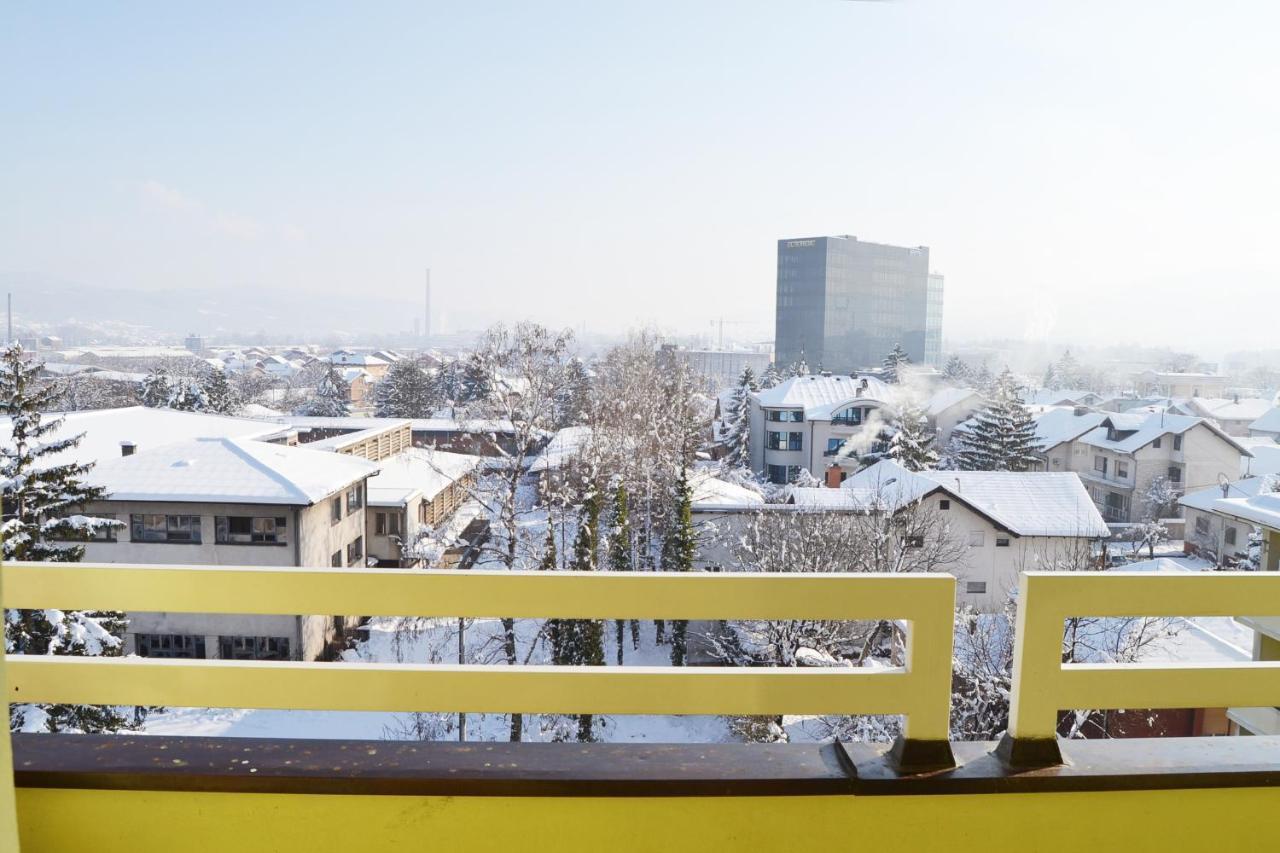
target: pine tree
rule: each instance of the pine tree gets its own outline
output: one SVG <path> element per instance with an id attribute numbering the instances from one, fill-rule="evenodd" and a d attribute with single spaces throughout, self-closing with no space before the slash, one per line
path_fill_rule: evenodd
<path id="1" fill-rule="evenodd" d="M 794 377 L 810 376 L 810 368 L 802 351 L 798 361 L 792 364 L 788 371 L 789 376 Z"/>
<path id="2" fill-rule="evenodd" d="M 672 527 L 663 543 L 663 570 L 668 571 L 687 572 L 692 571 L 697 545 L 692 519 L 691 504 L 691 491 L 687 478 L 687 471 L 682 469 L 674 491 L 673 500 Z M 671 660 L 673 666 L 684 666 L 687 658 L 687 620 L 673 620 L 672 625 L 672 645 Z"/>
<path id="3" fill-rule="evenodd" d="M 314 397 L 300 408 L 296 414 L 318 417 L 342 417 L 350 414 L 350 385 L 333 365 L 329 365 L 326 374 L 321 378 Z"/>
<path id="4" fill-rule="evenodd" d="M 994 379 L 986 362 L 984 360 L 978 370 L 972 374 L 973 382 L 977 389 L 984 394 L 989 394 L 993 387 Z"/>
<path id="5" fill-rule="evenodd" d="M 558 633 L 560 637 L 557 665 L 603 666 L 605 662 L 604 653 L 604 620 L 592 619 L 559 620 Z M 569 568 L 575 571 L 594 571 L 597 567 L 599 539 L 598 533 L 600 506 L 594 487 L 589 489 L 580 511 L 578 529 Z M 593 714 L 578 715 L 578 738 L 581 743 L 595 740 Z"/>
<path id="6" fill-rule="evenodd" d="M 154 408 L 162 408 L 167 406 L 172 395 L 172 388 L 167 371 L 161 366 L 152 369 L 142 380 L 140 386 L 140 397 L 143 406 Z"/>
<path id="7" fill-rule="evenodd" d="M 426 418 L 434 414 L 438 400 L 435 384 L 421 365 L 410 359 L 403 359 L 392 364 L 383 379 L 376 384 L 375 393 L 375 416 L 393 418 Z"/>
<path id="8" fill-rule="evenodd" d="M 1049 386 L 1057 390 L 1079 388 L 1082 376 L 1080 365 L 1067 348 L 1054 367 L 1056 384 Z"/>
<path id="9" fill-rule="evenodd" d="M 222 414 L 234 414 L 240 409 L 238 395 L 229 382 L 224 370 L 219 367 L 213 367 L 209 372 L 205 380 L 203 387 L 207 411 Z"/>
<path id="10" fill-rule="evenodd" d="M 178 382 L 172 392 L 167 407 L 175 410 L 193 412 L 205 411 L 208 405 L 207 399 L 204 391 L 194 379 L 185 379 Z"/>
<path id="11" fill-rule="evenodd" d="M 55 385 L 41 386 L 38 377 L 44 365 L 27 361 L 20 345 L 12 345 L 0 355 L 0 410 L 11 419 L 10 445 L 0 449 L 0 479 L 4 483 L 0 506 L 2 512 L 3 560 L 12 561 L 78 562 L 84 554 L 83 544 L 95 533 L 118 522 L 79 514 L 86 504 L 105 498 L 105 490 L 82 482 L 93 465 L 76 463 L 47 464 L 43 459 L 78 447 L 84 434 L 51 438 L 65 422 L 61 417 L 45 420 L 41 413 L 59 393 Z M 123 614 L 111 611 L 66 611 L 49 609 L 5 611 L 5 651 L 25 654 L 120 655 L 126 623 Z M 11 728 L 93 732 L 114 731 L 131 726 L 130 719 L 113 706 L 17 705 L 11 718 Z"/>
<path id="12" fill-rule="evenodd" d="M 962 470 L 1013 471 L 1028 471 L 1040 462 L 1034 421 L 1019 396 L 1017 382 L 1007 368 L 999 376 L 985 407 L 976 414 L 971 428 L 960 434 L 961 446 L 958 462 Z"/>
<path id="13" fill-rule="evenodd" d="M 581 359 L 576 357 L 569 360 L 565 367 L 566 379 L 555 400 L 555 414 L 557 428 L 563 428 L 587 423 L 591 397 L 591 376 Z"/>
<path id="14" fill-rule="evenodd" d="M 771 362 L 761 376 L 759 385 L 763 389 L 767 389 L 775 387 L 784 381 L 784 377 L 775 362 Z"/>
<path id="15" fill-rule="evenodd" d="M 929 431 L 924 411 L 909 402 L 900 409 L 897 430 L 890 441 L 889 456 L 909 471 L 921 471 L 934 467 L 938 461 L 938 454 L 933 448 L 933 434 Z"/>
<path id="16" fill-rule="evenodd" d="M 491 376 L 480 361 L 473 357 L 465 362 L 462 369 L 458 399 L 458 403 L 464 403 L 480 401 L 488 398 L 493 392 L 491 385 Z"/>
<path id="17" fill-rule="evenodd" d="M 891 384 L 895 384 L 901 381 L 901 369 L 906 365 L 910 364 L 910 359 L 900 343 L 896 343 L 892 351 L 885 356 L 882 363 L 884 370 L 884 381 Z"/>
<path id="18" fill-rule="evenodd" d="M 970 378 L 971 372 L 967 364 L 957 356 L 954 355 L 949 358 L 944 367 L 942 372 L 945 379 L 954 383 L 961 383 L 966 381 Z"/>
<path id="19" fill-rule="evenodd" d="M 539 563 L 538 569 L 543 571 L 554 570 L 558 569 L 558 564 L 557 551 L 554 532 L 554 526 L 548 517 L 547 535 L 544 544 L 543 554 Z"/>
<path id="20" fill-rule="evenodd" d="M 744 368 L 723 418 L 724 430 L 724 441 L 727 451 L 723 459 L 723 466 L 729 470 L 750 467 L 750 415 L 751 411 L 750 394 L 759 390 L 754 373 L 749 365 Z"/>
<path id="21" fill-rule="evenodd" d="M 630 518 L 628 494 L 624 485 L 620 479 L 614 492 L 611 513 L 612 526 L 608 544 L 608 570 L 613 571 L 634 571 L 633 551 L 634 547 Z M 627 620 L 621 619 L 615 621 L 616 637 L 616 657 L 617 665 L 621 666 L 624 662 L 625 629 Z M 633 648 L 639 648 L 639 625 L 637 620 L 631 620 Z"/>

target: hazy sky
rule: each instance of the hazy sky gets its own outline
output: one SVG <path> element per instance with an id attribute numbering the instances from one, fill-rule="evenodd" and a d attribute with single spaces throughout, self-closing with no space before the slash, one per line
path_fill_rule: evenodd
<path id="1" fill-rule="evenodd" d="M 706 331 L 714 317 L 755 322 L 729 329 L 772 332 L 776 238 L 834 233 L 931 248 L 934 267 L 947 276 L 946 336 L 1005 334 L 1094 341 L 1116 336 L 1203 350 L 1274 345 L 1280 301 L 1280 262 L 1272 248 L 1280 231 L 1280 65 L 1275 46 L 1280 3 L 1087 1 L 719 2 L 519 2 L 482 3 L 5 3 L 0 14 L 0 272 L 33 272 L 102 286 L 175 289 L 226 284 L 412 297 L 431 265 L 440 309 L 453 327 L 521 317 L 606 331 L 652 322 L 672 330 Z"/>

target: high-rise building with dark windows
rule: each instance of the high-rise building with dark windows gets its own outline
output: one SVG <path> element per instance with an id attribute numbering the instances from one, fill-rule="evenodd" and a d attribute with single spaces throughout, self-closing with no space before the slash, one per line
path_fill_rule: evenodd
<path id="1" fill-rule="evenodd" d="M 940 362 L 943 297 L 943 276 L 930 273 L 928 247 L 902 247 L 859 241 L 856 237 L 844 235 L 778 241 L 775 353 L 778 365 L 785 367 L 804 358 L 810 369 L 846 373 L 877 366 L 899 342 L 914 363 L 936 365 Z"/>

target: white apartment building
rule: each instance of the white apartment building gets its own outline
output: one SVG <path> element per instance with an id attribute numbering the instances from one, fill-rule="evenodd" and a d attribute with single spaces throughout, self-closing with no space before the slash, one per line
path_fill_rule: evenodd
<path id="1" fill-rule="evenodd" d="M 808 375 L 789 378 L 777 386 L 751 394 L 750 433 L 749 445 L 752 469 L 774 483 L 793 482 L 804 469 L 820 479 L 828 468 L 836 465 L 845 476 L 860 467 L 860 457 L 868 453 L 885 452 L 888 440 L 881 432 L 882 427 L 893 419 L 892 388 L 876 378 L 828 375 Z"/>
<path id="2" fill-rule="evenodd" d="M 1142 498 L 1154 478 L 1165 477 L 1177 492 L 1201 489 L 1219 483 L 1224 476 L 1228 481 L 1238 479 L 1242 458 L 1252 455 L 1248 449 L 1212 422 L 1202 418 L 1164 413 L 1109 413 L 1075 409 L 1053 409 L 1037 418 L 1036 428 L 1046 471 L 1077 473 L 1106 520 L 1116 525 L 1140 521 L 1145 510 Z"/>

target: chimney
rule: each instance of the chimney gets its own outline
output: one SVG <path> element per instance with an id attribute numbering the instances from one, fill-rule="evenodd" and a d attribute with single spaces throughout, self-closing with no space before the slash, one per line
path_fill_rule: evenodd
<path id="1" fill-rule="evenodd" d="M 121 452 L 121 456 L 125 457 L 133 455 L 136 451 L 136 444 L 132 441 L 124 440 L 120 442 Z"/>
<path id="2" fill-rule="evenodd" d="M 838 464 L 833 463 L 825 472 L 825 485 L 829 488 L 840 488 L 842 482 L 844 478 L 844 472 Z"/>

